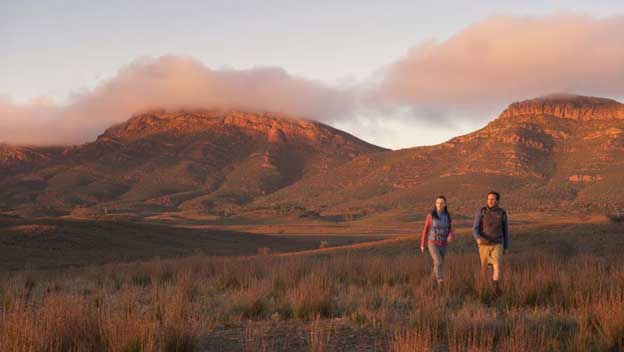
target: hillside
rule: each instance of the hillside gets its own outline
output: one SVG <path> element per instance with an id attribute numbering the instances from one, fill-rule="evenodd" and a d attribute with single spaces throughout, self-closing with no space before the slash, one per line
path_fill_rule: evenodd
<path id="1" fill-rule="evenodd" d="M 548 210 L 553 208 L 598 211 L 624 206 L 624 192 L 621 186 L 624 182 L 624 104 L 607 99 L 568 95 L 553 95 L 511 104 L 498 117 L 479 130 L 434 146 L 419 147 L 360 156 L 350 162 L 337 167 L 328 175 L 313 178 L 286 188 L 254 203 L 259 208 L 294 202 L 319 213 L 320 217 L 352 219 L 375 213 L 399 209 L 421 211 L 429 207 L 437 194 L 446 194 L 455 210 L 469 215 L 482 203 L 486 192 L 493 189 L 503 192 L 505 206 L 517 211 Z"/>
<path id="2" fill-rule="evenodd" d="M 511 104 L 495 119 L 479 130 L 436 145 L 391 151 L 372 145 L 344 132 L 320 123 L 277 114 L 211 110 L 175 111 L 153 111 L 136 114 L 124 123 L 111 127 L 90 144 L 50 148 L 0 145 L 0 205 L 4 213 L 28 217 L 67 215 L 78 217 L 110 217 L 166 219 L 175 222 L 181 219 L 220 224 L 278 222 L 282 220 L 331 222 L 355 220 L 381 214 L 415 214 L 429 208 L 436 194 L 446 194 L 456 214 L 471 215 L 482 202 L 486 192 L 494 188 L 502 193 L 505 206 L 514 211 L 557 210 L 601 213 L 624 206 L 624 116 L 624 105 L 614 100 L 572 95 L 551 95 Z"/>
<path id="3" fill-rule="evenodd" d="M 122 213 L 141 216 L 167 211 L 186 210 L 224 215 L 232 212 L 256 198 L 276 191 L 310 175 L 319 175 L 361 154 L 385 150 L 321 123 L 268 113 L 249 113 L 238 111 L 155 111 L 137 114 L 124 123 L 109 128 L 93 142 L 83 145 L 64 148 L 33 148 L 4 146 L 0 152 L 0 204 L 2 208 L 21 215 L 52 215 L 72 213 L 79 216 L 95 216 L 107 213 Z"/>

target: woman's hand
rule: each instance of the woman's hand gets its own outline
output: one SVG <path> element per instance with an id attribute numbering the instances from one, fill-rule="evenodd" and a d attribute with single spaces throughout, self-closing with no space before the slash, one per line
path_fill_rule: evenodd
<path id="1" fill-rule="evenodd" d="M 450 234 L 447 239 L 447 243 L 449 243 L 449 244 L 453 242 L 454 240 L 454 238 L 452 234 Z"/>
<path id="2" fill-rule="evenodd" d="M 424 252 L 424 247 L 422 246 L 421 245 L 420 249 L 423 254 Z"/>

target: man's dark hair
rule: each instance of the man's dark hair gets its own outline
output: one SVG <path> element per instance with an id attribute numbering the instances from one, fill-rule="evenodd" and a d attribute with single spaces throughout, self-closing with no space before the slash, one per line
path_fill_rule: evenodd
<path id="1" fill-rule="evenodd" d="M 500 194 L 498 192 L 494 191 L 490 191 L 488 194 L 489 197 L 490 194 L 495 195 L 497 201 L 501 200 L 500 199 Z"/>

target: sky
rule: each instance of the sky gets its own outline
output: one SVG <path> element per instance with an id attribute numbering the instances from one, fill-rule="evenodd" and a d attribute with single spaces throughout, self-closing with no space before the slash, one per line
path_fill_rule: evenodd
<path id="1" fill-rule="evenodd" d="M 423 1 L 197 1 L 14 1 L 0 0 L 0 142 L 23 144 L 73 144 L 91 141 L 109 126 L 127 119 L 134 113 L 151 108 L 190 108 L 235 107 L 282 112 L 324 122 L 375 144 L 394 149 L 434 144 L 477 129 L 497 116 L 510 102 L 552 93 L 571 93 L 602 96 L 621 100 L 624 96 L 624 1 L 437 1 L 433 4 Z"/>

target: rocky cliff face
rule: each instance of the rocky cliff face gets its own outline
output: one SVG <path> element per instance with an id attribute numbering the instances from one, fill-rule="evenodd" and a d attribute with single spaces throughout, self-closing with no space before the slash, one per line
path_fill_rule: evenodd
<path id="1" fill-rule="evenodd" d="M 552 95 L 534 99 L 513 103 L 501 113 L 500 118 L 508 118 L 516 116 L 529 115 L 535 116 L 539 115 L 552 116 L 565 119 L 582 120 L 601 120 L 624 119 L 624 104 L 618 102 L 614 100 L 602 98 L 573 95 Z"/>
<path id="2" fill-rule="evenodd" d="M 344 132 L 318 122 L 272 113 L 252 113 L 234 110 L 227 111 L 215 110 L 199 110 L 195 111 L 181 111 L 175 112 L 155 111 L 138 114 L 133 116 L 126 122 L 110 128 L 98 137 L 98 141 L 113 139 L 123 141 L 135 140 L 151 136 L 165 134 L 175 136 L 179 136 L 202 133 L 208 131 L 212 133 L 224 133 L 235 130 L 254 138 L 263 139 L 270 143 L 285 143 L 291 141 L 305 142 L 312 145 L 330 148 L 340 148 L 354 152 L 364 150 L 372 152 L 379 151 L 383 149 L 358 139 Z"/>

